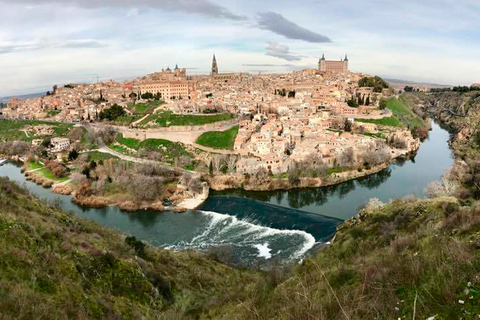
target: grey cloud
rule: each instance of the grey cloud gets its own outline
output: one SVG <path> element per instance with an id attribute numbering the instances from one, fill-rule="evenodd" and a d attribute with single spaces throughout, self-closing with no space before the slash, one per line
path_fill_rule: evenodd
<path id="1" fill-rule="evenodd" d="M 303 40 L 309 42 L 315 43 L 332 42 L 328 37 L 314 32 L 304 28 L 288 20 L 280 14 L 273 12 L 264 12 L 258 14 L 259 19 L 258 21 L 258 25 L 261 29 L 268 30 L 285 37 L 291 39 Z"/>
<path id="2" fill-rule="evenodd" d="M 0 54 L 4 54 L 13 52 L 22 51 L 27 51 L 36 50 L 46 47 L 40 43 L 30 43 L 20 42 L 18 43 L 6 43 L 0 44 Z"/>
<path id="3" fill-rule="evenodd" d="M 8 53 L 17 52 L 31 51 L 44 49 L 49 48 L 65 48 L 80 49 L 97 48 L 109 46 L 107 44 L 94 40 L 84 39 L 86 40 L 71 40 L 63 42 L 50 42 L 45 40 L 28 42 L 18 42 L 12 43 L 0 44 L 0 54 L 4 54 Z"/>
<path id="4" fill-rule="evenodd" d="M 68 41 L 64 43 L 59 45 L 59 47 L 70 48 L 98 48 L 105 47 L 108 45 L 107 44 L 94 40 L 71 40 L 73 41 Z"/>
<path id="5" fill-rule="evenodd" d="M 266 50 L 266 55 L 267 55 L 283 59 L 289 61 L 298 61 L 302 58 L 298 55 L 291 54 L 288 46 L 284 45 L 274 42 L 269 42 L 267 47 Z"/>
<path id="6" fill-rule="evenodd" d="M 198 14 L 210 17 L 234 20 L 245 20 L 246 17 L 235 14 L 225 7 L 217 4 L 209 0 L 16 0 L 15 3 L 21 3 L 35 5 L 49 3 L 55 3 L 63 5 L 68 5 L 86 8 L 120 7 L 125 7 L 129 9 L 139 7 L 146 7 L 159 9 L 169 11 L 185 12 L 186 13 Z M 0 0 L 0 2 L 7 2 L 10 0 Z"/>

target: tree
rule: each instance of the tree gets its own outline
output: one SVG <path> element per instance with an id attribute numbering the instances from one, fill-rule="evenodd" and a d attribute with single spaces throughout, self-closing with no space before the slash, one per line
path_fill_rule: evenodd
<path id="1" fill-rule="evenodd" d="M 288 171 L 288 179 L 291 184 L 298 184 L 298 183 L 300 180 L 300 176 L 301 172 L 297 163 L 293 163 L 292 167 L 291 165 Z"/>
<path id="2" fill-rule="evenodd" d="M 46 148 L 50 147 L 51 145 L 51 139 L 50 137 L 46 137 L 42 142 L 42 146 Z"/>
<path id="3" fill-rule="evenodd" d="M 101 120 L 107 119 L 105 120 L 113 121 L 122 116 L 126 113 L 122 106 L 118 105 L 119 104 L 115 104 L 109 108 L 102 111 L 101 111 L 99 116 Z"/>
<path id="4" fill-rule="evenodd" d="M 370 95 L 368 96 L 367 97 L 365 104 L 367 106 L 371 105 L 370 104 Z"/>
<path id="5" fill-rule="evenodd" d="M 372 87 L 374 88 L 374 92 L 380 93 L 383 89 L 388 88 L 389 88 L 389 85 L 380 77 L 378 76 L 374 76 L 376 77 L 365 77 L 359 80 L 358 85 L 359 83 L 359 87 Z"/>
<path id="6" fill-rule="evenodd" d="M 153 99 L 154 97 L 154 95 L 152 93 L 148 92 L 147 92 L 143 94 L 142 93 L 141 98 L 146 100 Z"/>
<path id="7" fill-rule="evenodd" d="M 68 157 L 69 161 L 72 161 L 77 159 L 79 155 L 79 153 L 74 149 L 70 151 Z"/>
<path id="8" fill-rule="evenodd" d="M 339 159 L 339 164 L 343 167 L 352 167 L 353 165 L 354 157 L 354 153 L 353 148 L 350 147 L 340 154 Z"/>
<path id="9" fill-rule="evenodd" d="M 81 140 L 85 132 L 83 128 L 77 127 L 75 128 L 73 128 L 68 134 L 69 139 L 72 141 L 76 141 Z"/>
<path id="10" fill-rule="evenodd" d="M 344 130 L 347 132 L 351 132 L 352 130 L 352 122 L 347 119 L 345 121 Z"/>
<path id="11" fill-rule="evenodd" d="M 348 102 L 347 100 L 347 105 L 350 107 L 354 107 L 354 108 L 358 107 L 358 103 L 356 99 L 354 99 L 353 95 L 350 100 L 349 98 Z"/>
<path id="12" fill-rule="evenodd" d="M 387 108 L 387 99 L 383 98 L 381 98 L 379 105 L 379 109 L 383 110 Z"/>

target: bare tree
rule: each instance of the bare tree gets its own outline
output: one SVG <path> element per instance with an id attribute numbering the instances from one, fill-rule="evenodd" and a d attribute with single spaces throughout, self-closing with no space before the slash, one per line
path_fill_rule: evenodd
<path id="1" fill-rule="evenodd" d="M 225 156 L 223 155 L 215 155 L 212 159 L 213 168 L 214 172 L 219 172 L 222 168 L 225 163 Z"/>
<path id="2" fill-rule="evenodd" d="M 237 157 L 235 155 L 231 155 L 230 157 L 229 155 L 228 161 L 227 168 L 228 166 L 228 171 L 232 173 L 236 171 Z"/>
<path id="3" fill-rule="evenodd" d="M 349 147 L 349 148 L 343 151 L 339 156 L 339 164 L 344 167 L 352 167 L 354 163 L 354 151 L 352 147 Z"/>

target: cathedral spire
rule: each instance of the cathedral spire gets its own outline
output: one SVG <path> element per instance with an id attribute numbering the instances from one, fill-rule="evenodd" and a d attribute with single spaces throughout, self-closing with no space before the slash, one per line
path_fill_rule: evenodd
<path id="1" fill-rule="evenodd" d="M 215 55 L 214 53 L 213 56 L 212 65 L 211 74 L 214 75 L 218 74 L 218 67 Z"/>

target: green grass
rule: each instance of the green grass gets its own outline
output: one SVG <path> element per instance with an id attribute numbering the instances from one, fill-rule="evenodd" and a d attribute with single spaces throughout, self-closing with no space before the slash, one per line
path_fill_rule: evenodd
<path id="1" fill-rule="evenodd" d="M 196 142 L 201 145 L 212 148 L 217 149 L 228 149 L 232 150 L 234 147 L 234 142 L 239 130 L 238 126 L 234 126 L 234 127 L 228 130 L 220 132 L 215 131 L 209 132 L 204 133 L 198 138 Z"/>
<path id="2" fill-rule="evenodd" d="M 27 171 L 34 170 L 42 168 L 44 168 L 44 164 L 43 166 L 42 164 L 35 162 L 32 161 L 28 163 L 27 167 Z"/>
<path id="3" fill-rule="evenodd" d="M 177 126 L 190 126 L 210 124 L 212 123 L 229 120 L 233 119 L 235 116 L 229 113 L 218 114 L 210 115 L 180 115 L 174 114 L 170 111 L 163 111 L 150 116 L 145 119 L 140 124 L 145 125 L 153 121 L 158 125 L 162 127 Z"/>
<path id="4" fill-rule="evenodd" d="M 377 119 L 355 119 L 355 121 L 360 122 L 378 124 L 376 125 L 390 126 L 397 127 L 401 127 L 402 125 L 401 121 L 395 117 L 385 117 L 387 118 Z"/>
<path id="5" fill-rule="evenodd" d="M 420 118 L 409 109 L 408 104 L 406 99 L 403 95 L 398 99 L 394 97 L 387 100 L 387 108 L 392 111 L 393 116 L 391 117 L 379 119 L 356 119 L 355 121 L 375 124 L 384 126 L 401 127 L 405 126 L 410 129 L 422 127 L 425 127 L 425 124 L 421 118 Z"/>
<path id="6" fill-rule="evenodd" d="M 329 168 L 327 171 L 327 174 L 330 175 L 336 173 L 340 173 L 345 171 L 345 169 L 337 167 L 333 168 Z"/>
<path id="7" fill-rule="evenodd" d="M 162 139 L 148 139 L 141 141 L 131 138 L 125 138 L 121 135 L 117 135 L 116 141 L 121 145 L 137 151 L 145 149 L 159 153 L 163 156 L 163 161 L 173 163 L 175 159 L 181 157 L 181 156 L 192 157 L 190 153 L 186 151 L 182 144 Z"/>
<path id="8" fill-rule="evenodd" d="M 413 115 L 413 112 L 406 107 L 401 101 L 395 98 L 389 98 L 387 102 L 387 108 L 392 111 L 392 113 L 396 116 L 409 115 Z"/>
<path id="9" fill-rule="evenodd" d="M 135 121 L 140 119 L 140 117 L 135 115 L 126 115 L 124 116 L 116 118 L 114 122 L 119 124 L 126 125 L 130 124 Z"/>
<path id="10" fill-rule="evenodd" d="M 408 108 L 409 103 L 405 95 L 401 95 L 399 99 L 394 98 L 390 98 L 387 102 L 387 108 L 391 110 L 394 116 L 397 118 L 410 129 L 422 127 L 425 127 L 425 124 L 422 119 L 419 118 L 412 110 Z"/>
<path id="11" fill-rule="evenodd" d="M 165 102 L 161 101 L 152 101 L 150 102 L 142 103 L 138 103 L 133 106 L 133 112 L 138 115 L 142 115 L 149 114 L 153 113 L 155 109 L 162 105 Z"/>
<path id="12" fill-rule="evenodd" d="M 33 132 L 30 132 L 28 138 L 23 131 L 19 131 L 26 126 L 45 125 L 53 125 L 57 127 L 54 132 L 54 136 L 66 136 L 69 130 L 73 129 L 73 125 L 61 123 L 51 122 L 32 120 L 12 120 L 0 119 L 0 140 L 11 141 L 19 140 L 20 141 L 31 141 L 37 138 L 44 138 L 42 137 L 33 136 Z"/>
<path id="13" fill-rule="evenodd" d="M 111 159 L 118 159 L 118 157 L 110 154 L 98 152 L 99 151 L 95 151 L 87 153 L 89 157 L 89 161 L 92 160 L 97 161 L 97 162 L 102 160 L 103 161 Z"/>
<path id="14" fill-rule="evenodd" d="M 372 137 L 376 138 L 385 139 L 385 136 L 381 133 L 371 133 L 367 132 L 363 134 L 366 136 Z"/>
<path id="15" fill-rule="evenodd" d="M 138 150 L 140 149 L 140 141 L 136 139 L 130 138 L 124 138 L 123 135 L 118 135 L 116 139 L 117 142 L 131 149 Z"/>
<path id="16" fill-rule="evenodd" d="M 57 115 L 62 111 L 59 110 L 49 110 L 47 113 L 47 118 L 53 117 Z"/>
<path id="17" fill-rule="evenodd" d="M 122 146 L 118 145 L 110 145 L 109 148 L 113 149 L 115 151 L 125 155 L 131 156 L 132 154 L 132 152 L 128 149 Z"/>
<path id="18" fill-rule="evenodd" d="M 59 178 L 53 175 L 53 174 L 49 169 L 45 168 L 42 169 L 35 172 L 34 173 L 34 174 L 39 175 L 47 179 L 51 180 L 55 182 L 63 182 L 69 180 L 69 178 L 67 177 L 61 177 Z"/>
<path id="19" fill-rule="evenodd" d="M 69 178 L 67 177 L 61 177 L 59 178 L 54 176 L 52 172 L 43 165 L 39 163 L 32 161 L 27 164 L 27 171 L 36 170 L 34 173 L 35 175 L 39 175 L 47 179 L 51 180 L 55 182 L 63 182 L 69 180 Z M 37 170 L 37 169 L 41 169 L 42 170 Z"/>

